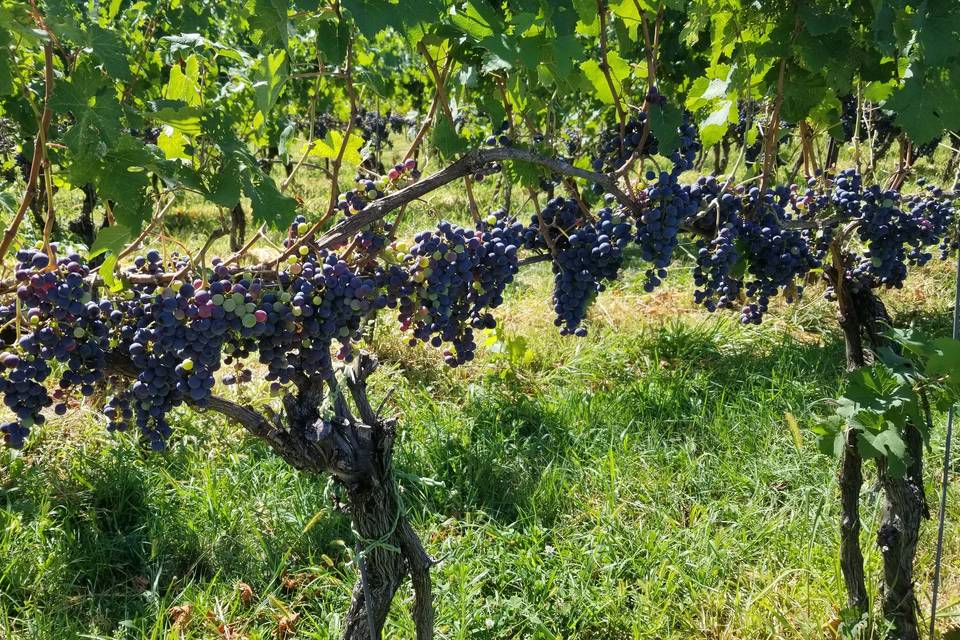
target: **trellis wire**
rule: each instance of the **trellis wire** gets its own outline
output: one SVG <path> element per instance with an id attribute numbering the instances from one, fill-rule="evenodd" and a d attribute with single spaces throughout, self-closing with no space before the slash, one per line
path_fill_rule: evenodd
<path id="1" fill-rule="evenodd" d="M 954 404 L 948 410 L 940 503 L 938 521 L 938 529 L 932 595 L 930 621 L 930 638 L 933 639 L 936 631 L 936 618 L 942 559 L 945 523 L 947 491 L 949 480 L 949 469 L 950 465 L 952 432 L 954 416 Z M 956 286 L 953 315 L 952 338 L 957 340 L 960 327 L 960 251 L 958 251 L 957 261 Z"/>

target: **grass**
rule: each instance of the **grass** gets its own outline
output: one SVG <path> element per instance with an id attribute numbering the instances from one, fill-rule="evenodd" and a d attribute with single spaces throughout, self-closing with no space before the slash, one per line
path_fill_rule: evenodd
<path id="1" fill-rule="evenodd" d="M 667 285 L 653 294 L 642 293 L 642 265 L 634 264 L 626 279 L 601 296 L 592 315 L 587 339 L 558 337 L 548 308 L 550 273 L 544 264 L 525 272 L 509 291 L 499 331 L 489 336 L 477 360 L 460 370 L 443 368 L 435 350 L 406 348 L 391 326 L 380 324 L 371 345 L 384 363 L 373 381 L 376 395 L 394 391 L 389 405 L 401 422 L 397 461 L 404 502 L 430 553 L 442 561 L 433 571 L 439 638 L 634 639 L 830 638 L 845 597 L 839 569 L 835 461 L 818 454 L 808 427 L 842 382 L 842 346 L 833 328 L 832 309 L 814 290 L 797 306 L 777 304 L 762 327 L 741 327 L 722 314 L 712 316 L 692 307 L 688 264 L 673 268 Z M 178 410 L 173 420 L 178 434 L 165 454 L 145 453 L 131 435 L 107 435 L 94 408 L 83 408 L 41 430 L 24 453 L 0 452 L 0 638 L 50 640 L 81 638 L 336 638 L 355 577 L 349 521 L 334 508 L 327 480 L 292 471 L 264 445 L 216 417 Z M 888 299 L 897 320 L 947 333 L 952 270 L 943 265 L 925 270 Z M 955 482 L 950 488 L 942 629 L 960 619 L 960 493 Z M 215 211 L 187 207 L 169 222 L 168 233 L 200 244 Z M 879 555 L 872 542 L 880 505 L 872 489 L 864 494 L 865 544 L 869 586 L 879 583 Z M 410 212 L 409 225 L 423 225 L 433 211 L 466 212 L 461 192 L 452 186 Z M 916 572 L 921 605 L 927 609 L 935 529 L 924 524 Z M 388 624 L 387 637 L 412 638 L 409 588 L 403 588 Z M 927 459 L 928 496 L 939 492 L 943 429 L 938 428 Z M 307 207 L 324 201 L 306 173 L 300 182 Z M 245 397 L 260 402 L 266 388 L 255 382 Z"/>

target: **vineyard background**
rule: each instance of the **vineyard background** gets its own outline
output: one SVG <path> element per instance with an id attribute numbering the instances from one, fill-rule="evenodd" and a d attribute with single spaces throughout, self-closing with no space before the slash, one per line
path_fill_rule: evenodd
<path id="1" fill-rule="evenodd" d="M 960 346 L 887 331 L 887 324 L 937 337 L 950 334 L 956 272 L 960 55 L 944 45 L 960 37 L 960 10 L 950 2 L 896 3 L 599 0 L 393 3 L 376 0 L 255 0 L 236 6 L 198 0 L 90 3 L 0 0 L 0 93 L 0 342 L 0 412 L 0 638 L 379 639 L 402 638 L 670 639 L 835 638 L 918 640 L 928 623 L 936 528 L 925 519 L 941 489 L 945 408 L 960 396 Z M 948 488 L 938 638 L 960 639 L 960 494 L 954 481 Z M 864 380 L 887 371 L 897 383 L 865 391 Z M 933 368 L 918 366 L 940 348 Z"/>

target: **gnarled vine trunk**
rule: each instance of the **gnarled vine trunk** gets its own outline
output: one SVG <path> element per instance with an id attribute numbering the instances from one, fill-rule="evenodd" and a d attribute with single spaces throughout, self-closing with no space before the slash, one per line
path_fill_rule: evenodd
<path id="1" fill-rule="evenodd" d="M 267 442 L 277 454 L 294 467 L 305 472 L 331 475 L 346 491 L 348 512 L 358 539 L 355 559 L 359 575 L 345 620 L 342 640 L 379 640 L 395 594 L 406 578 L 410 577 L 415 597 L 412 611 L 417 640 L 433 640 L 434 618 L 429 570 L 433 563 L 404 514 L 392 468 L 394 421 L 381 419 L 371 407 L 367 395 L 366 380 L 378 365 L 374 357 L 363 352 L 343 371 L 347 390 L 334 377 L 324 380 L 299 376 L 295 381 L 298 393 L 283 398 L 284 414 L 270 419 L 252 409 L 215 396 L 210 398 L 208 408 L 240 423 L 251 433 Z M 136 377 L 136 370 L 126 357 L 111 352 L 106 360 L 112 374 Z M 346 397 L 351 397 L 359 418 L 355 417 Z M 332 411 L 322 411 L 321 406 L 332 406 Z"/>
<path id="2" fill-rule="evenodd" d="M 879 481 L 884 493 L 884 503 L 880 526 L 877 533 L 877 543 L 883 559 L 883 578 L 881 588 L 881 604 L 883 616 L 892 625 L 887 637 L 891 640 L 920 640 L 917 618 L 918 603 L 915 597 L 913 568 L 921 521 L 930 517 L 923 484 L 923 446 L 921 433 L 915 424 L 908 422 L 903 435 L 908 459 L 906 471 L 902 476 L 892 473 L 882 459 L 878 464 Z M 898 349 L 884 335 L 884 330 L 892 324 L 884 304 L 871 290 L 858 291 L 855 302 L 862 328 L 874 350 L 884 347 Z"/>
<path id="3" fill-rule="evenodd" d="M 870 603 L 865 580 L 864 560 L 860 544 L 861 521 L 859 509 L 860 495 L 863 483 L 862 460 L 858 448 L 856 430 L 848 429 L 844 435 L 844 445 L 838 477 L 838 483 L 841 495 L 840 562 L 846 588 L 848 607 L 859 614 L 868 611 Z M 826 274 L 834 288 L 838 303 L 837 320 L 843 332 L 847 370 L 851 371 L 865 365 L 861 327 L 854 303 L 846 289 L 842 276 L 846 267 L 845 258 L 839 251 L 833 251 L 833 266 L 827 268 Z"/>
<path id="4" fill-rule="evenodd" d="M 884 491 L 884 504 L 880 527 L 877 534 L 877 543 L 883 558 L 883 585 L 881 596 L 883 615 L 893 626 L 888 637 L 897 640 L 919 640 L 920 636 L 917 618 L 917 604 L 914 588 L 913 566 L 921 521 L 929 516 L 924 491 L 922 473 L 922 444 L 921 435 L 914 425 L 909 424 L 906 430 L 905 439 L 910 460 L 906 473 L 901 477 L 890 473 L 886 465 L 879 465 L 879 478 Z"/>
<path id="5" fill-rule="evenodd" d="M 246 233 L 246 218 L 244 210 L 241 203 L 237 201 L 237 204 L 232 208 L 230 213 L 231 223 L 229 236 L 230 240 L 230 249 L 235 252 L 240 250 L 244 244 Z"/>

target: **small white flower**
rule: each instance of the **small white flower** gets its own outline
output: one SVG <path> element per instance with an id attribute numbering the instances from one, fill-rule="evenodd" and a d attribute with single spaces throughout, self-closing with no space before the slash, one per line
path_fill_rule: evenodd
<path id="1" fill-rule="evenodd" d="M 494 625 L 495 624 L 493 620 L 489 618 L 488 617 L 485 621 L 485 627 L 489 630 L 493 629 Z"/>
<path id="2" fill-rule="evenodd" d="M 553 555 L 557 552 L 556 551 L 554 547 L 550 545 L 546 545 L 544 549 L 544 553 L 549 556 L 549 555 Z"/>

